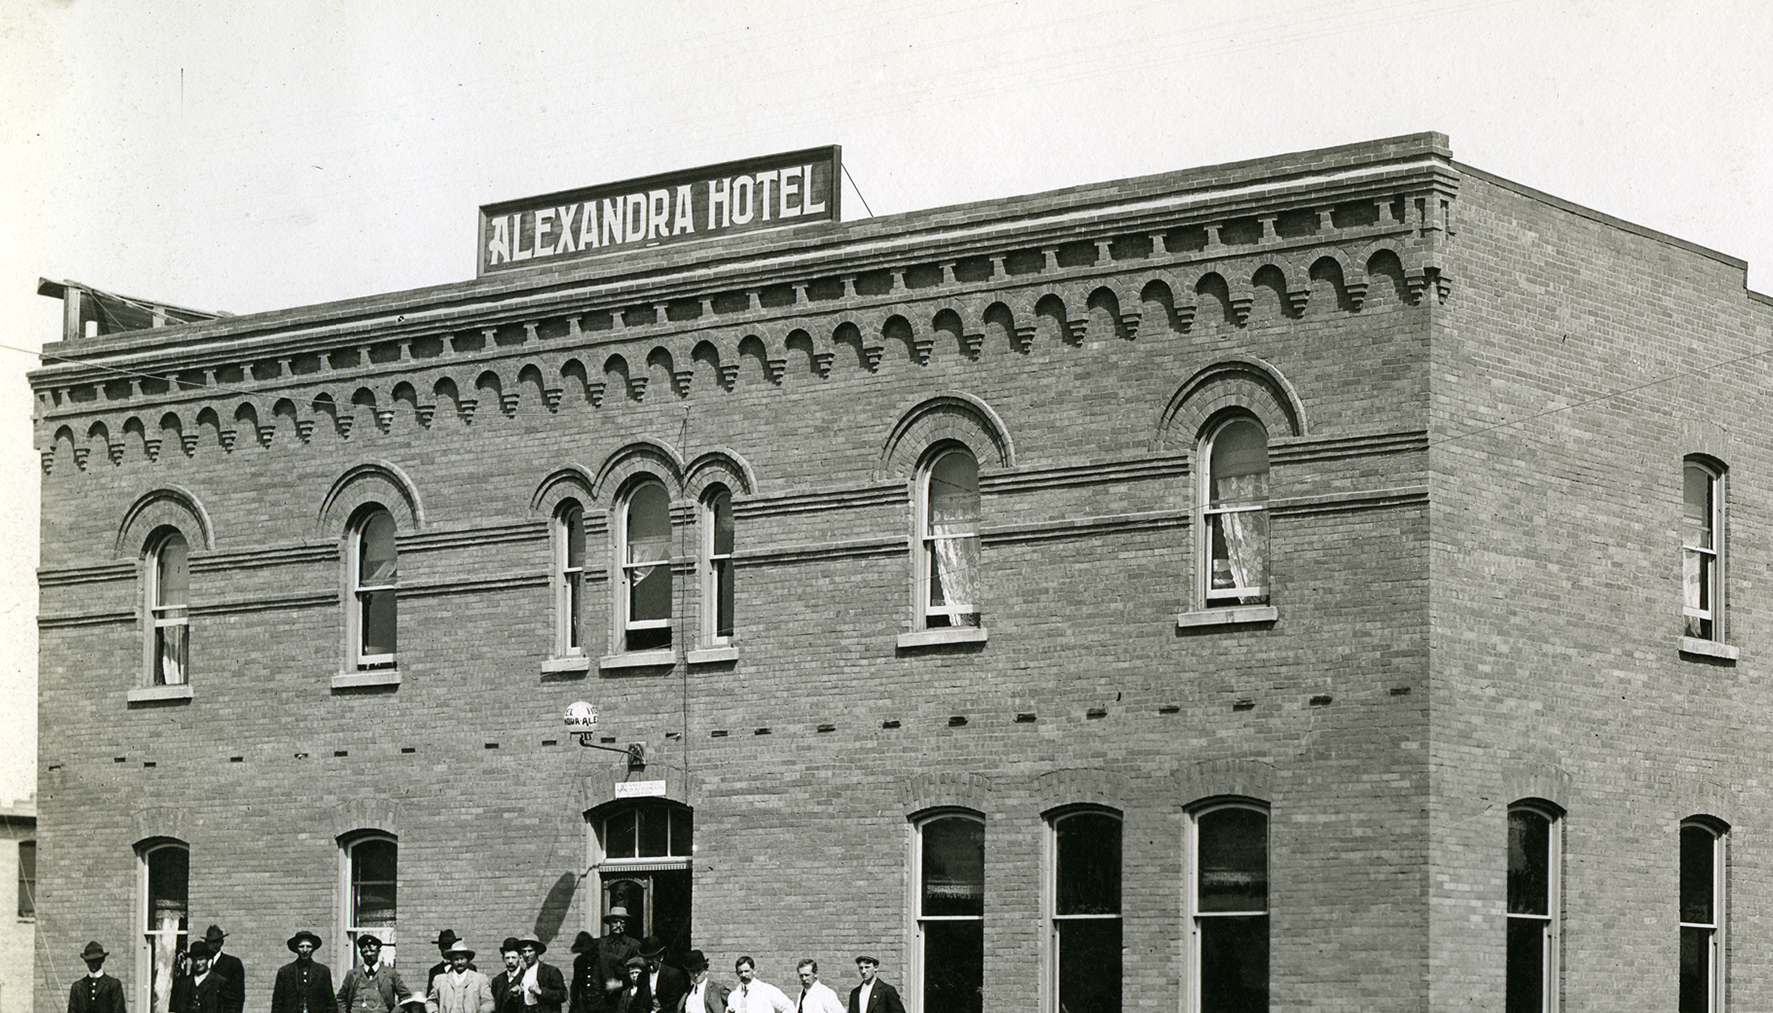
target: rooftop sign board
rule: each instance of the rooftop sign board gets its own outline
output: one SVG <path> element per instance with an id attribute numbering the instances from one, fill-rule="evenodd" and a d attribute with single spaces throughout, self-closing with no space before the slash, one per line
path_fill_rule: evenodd
<path id="1" fill-rule="evenodd" d="M 485 205 L 480 208 L 477 276 L 517 269 L 625 253 L 653 247 L 821 221 L 840 221 L 841 146 L 832 145 L 684 170 L 608 184 Z"/>

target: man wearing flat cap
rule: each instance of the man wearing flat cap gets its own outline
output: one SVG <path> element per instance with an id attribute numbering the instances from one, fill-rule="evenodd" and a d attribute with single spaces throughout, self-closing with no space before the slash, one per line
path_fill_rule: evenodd
<path id="1" fill-rule="evenodd" d="M 710 963 L 700 949 L 692 949 L 684 956 L 683 969 L 689 976 L 689 989 L 676 1013 L 723 1013 L 727 1004 L 729 990 L 723 985 L 711 979 L 709 973 Z"/>
<path id="2" fill-rule="evenodd" d="M 210 973 L 221 975 L 225 979 L 221 987 L 221 1013 L 243 1013 L 245 995 L 243 966 L 239 958 L 224 951 L 223 944 L 227 934 L 217 925 L 212 924 L 207 929 L 203 940 L 210 951 Z"/>
<path id="3" fill-rule="evenodd" d="M 295 960 L 279 969 L 275 977 L 270 1013 L 333 1013 L 336 1000 L 329 968 L 313 960 L 313 954 L 322 944 L 321 937 L 302 929 L 286 942 L 287 948 L 297 956 Z"/>
<path id="4" fill-rule="evenodd" d="M 383 965 L 380 960 L 382 941 L 372 933 L 365 932 L 358 935 L 357 944 L 361 961 L 347 972 L 336 995 L 336 1013 L 393 1013 L 400 1005 L 423 1002 L 423 998 L 415 996 L 394 967 Z"/>
<path id="5" fill-rule="evenodd" d="M 450 968 L 432 978 L 425 1006 L 427 1013 L 493 1013 L 494 1003 L 490 983 L 486 976 L 472 967 L 474 952 L 464 941 L 456 939 L 445 953 Z"/>
<path id="6" fill-rule="evenodd" d="M 221 1013 L 222 991 L 226 979 L 211 968 L 211 952 L 205 941 L 199 940 L 190 944 L 186 952 L 189 962 L 189 973 L 177 977 L 172 984 L 168 1004 L 168 1013 Z"/>
<path id="7" fill-rule="evenodd" d="M 568 997 L 564 976 L 557 968 L 539 960 L 548 947 L 532 934 L 518 938 L 519 952 L 525 965 L 522 974 L 524 1013 L 560 1013 Z"/>
<path id="8" fill-rule="evenodd" d="M 102 968 L 108 953 L 95 939 L 87 944 L 80 956 L 89 968 L 87 974 L 73 982 L 69 993 L 68 1013 L 126 1013 L 122 986 L 118 979 L 103 972 Z"/>
<path id="9" fill-rule="evenodd" d="M 850 994 L 848 1002 L 848 1013 L 906 1013 L 897 991 L 889 984 L 876 977 L 879 961 L 870 955 L 859 955 L 855 960 L 861 982 Z"/>
<path id="10" fill-rule="evenodd" d="M 453 929 L 446 928 L 440 932 L 435 942 L 442 959 L 430 968 L 427 977 L 426 992 L 428 996 L 432 983 L 438 975 L 451 968 L 452 962 L 449 956 L 449 950 L 459 939 Z M 468 965 L 468 969 L 477 970 L 471 959 Z"/>
<path id="11" fill-rule="evenodd" d="M 644 979 L 647 967 L 646 961 L 638 956 L 627 958 L 624 967 L 626 985 L 618 994 L 615 1007 L 615 1013 L 660 1013 L 661 1007 L 652 1004 L 646 991 Z"/>

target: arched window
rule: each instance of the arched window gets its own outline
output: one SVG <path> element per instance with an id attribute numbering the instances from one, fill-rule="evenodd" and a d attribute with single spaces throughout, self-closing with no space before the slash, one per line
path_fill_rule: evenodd
<path id="1" fill-rule="evenodd" d="M 621 513 L 621 592 L 618 596 L 624 648 L 628 651 L 663 650 L 672 644 L 671 524 L 668 494 L 664 485 L 654 479 L 637 484 L 625 497 Z"/>
<path id="2" fill-rule="evenodd" d="M 1192 988 L 1189 1009 L 1205 1013 L 1220 1011 L 1261 1011 L 1269 1009 L 1268 815 L 1265 809 L 1249 803 L 1231 801 L 1195 810 L 1190 820 L 1191 925 L 1190 958 Z"/>
<path id="3" fill-rule="evenodd" d="M 357 959 L 356 938 L 363 933 L 375 934 L 384 944 L 382 960 L 394 963 L 397 925 L 398 845 L 394 836 L 369 832 L 348 839 L 341 843 L 344 893 L 344 936 L 349 942 L 349 958 L 353 966 Z"/>
<path id="4" fill-rule="evenodd" d="M 919 553 L 915 570 L 918 576 L 919 621 L 923 628 L 979 627 L 980 552 L 979 548 L 980 502 L 978 464 L 972 453 L 963 446 L 948 446 L 931 455 L 919 474 Z"/>
<path id="5" fill-rule="evenodd" d="M 734 576 L 733 572 L 734 526 L 731 492 L 724 486 L 716 485 L 703 498 L 704 540 L 703 605 L 705 642 L 710 645 L 725 645 L 731 642 L 734 630 Z"/>
<path id="6" fill-rule="evenodd" d="M 668 963 L 676 963 L 691 948 L 691 907 L 693 843 L 693 813 L 688 807 L 663 799 L 611 805 L 587 814 L 590 853 L 588 863 L 596 873 L 599 904 L 595 915 L 598 926 L 612 908 L 621 908 L 628 916 L 627 933 L 640 939 L 652 935 L 665 942 Z"/>
<path id="7" fill-rule="evenodd" d="M 1061 813 L 1050 818 L 1050 878 L 1048 886 L 1049 936 L 1048 946 L 1051 992 L 1058 999 L 1053 1013 L 1119 1013 L 1122 1007 L 1122 924 L 1121 919 L 1122 825 L 1119 815 L 1105 810 L 1085 809 Z"/>
<path id="8" fill-rule="evenodd" d="M 157 537 L 150 551 L 147 594 L 152 633 L 149 653 L 152 685 L 163 686 L 185 685 L 188 681 L 188 597 L 189 593 L 188 544 L 184 536 L 175 529 L 169 529 Z"/>
<path id="9" fill-rule="evenodd" d="M 583 656 L 582 603 L 585 545 L 583 508 L 576 500 L 566 500 L 555 512 L 554 526 L 556 635 L 555 640 L 555 656 L 560 658 Z"/>
<path id="10" fill-rule="evenodd" d="M 1561 849 L 1560 819 L 1555 810 L 1537 803 L 1517 803 L 1508 811 L 1507 876 L 1506 1013 L 1554 1013 L 1558 991 L 1558 939 L 1561 915 L 1560 885 Z"/>
<path id="11" fill-rule="evenodd" d="M 1200 471 L 1199 515 L 1200 547 L 1199 589 L 1207 608 L 1267 603 L 1269 543 L 1267 509 L 1269 474 L 1266 431 L 1254 417 L 1238 415 L 1210 427 L 1196 458 Z"/>
<path id="12" fill-rule="evenodd" d="M 349 534 L 349 556 L 347 564 L 351 584 L 349 619 L 353 664 L 360 669 L 390 667 L 395 664 L 397 647 L 397 616 L 396 593 L 398 562 L 396 543 L 396 523 L 391 513 L 380 506 L 364 510 L 356 519 Z"/>
<path id="13" fill-rule="evenodd" d="M 143 935 L 137 966 L 144 989 L 144 1007 L 152 1013 L 166 1013 L 175 969 L 188 941 L 189 887 L 189 850 L 183 842 L 160 842 L 140 848 L 140 888 Z"/>
<path id="14" fill-rule="evenodd" d="M 1720 642 L 1724 639 L 1723 600 L 1724 471 L 1711 462 L 1689 457 L 1684 466 L 1682 528 L 1683 632 L 1686 637 Z"/>
<path id="15" fill-rule="evenodd" d="M 1679 1013 L 1716 1013 L 1723 1008 L 1725 899 L 1725 848 L 1726 834 L 1722 824 L 1708 818 L 1696 817 L 1683 821 L 1680 828 L 1679 921 Z"/>
<path id="16" fill-rule="evenodd" d="M 970 1013 L 982 1011 L 985 826 L 981 817 L 971 813 L 944 812 L 924 818 L 915 824 L 916 840 L 913 881 L 917 884 L 917 983 L 921 996 L 914 1008 Z"/>

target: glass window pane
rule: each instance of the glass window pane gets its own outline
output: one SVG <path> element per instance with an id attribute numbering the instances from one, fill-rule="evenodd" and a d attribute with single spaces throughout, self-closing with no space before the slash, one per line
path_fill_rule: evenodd
<path id="1" fill-rule="evenodd" d="M 627 562 L 651 562 L 670 558 L 670 526 L 668 498 L 664 487 L 656 483 L 647 483 L 636 488 L 628 501 L 626 538 L 628 554 Z"/>
<path id="2" fill-rule="evenodd" d="M 1715 836 L 1706 828 L 1698 826 L 1686 826 L 1681 829 L 1680 918 L 1681 922 L 1713 924 Z"/>
<path id="3" fill-rule="evenodd" d="M 1120 910 L 1121 872 L 1121 821 L 1114 816 L 1100 813 L 1081 813 L 1061 818 L 1055 824 L 1057 851 L 1057 884 L 1055 912 L 1059 915 L 1094 914 L 1118 914 Z"/>
<path id="4" fill-rule="evenodd" d="M 397 560 L 395 545 L 395 523 L 391 515 L 385 511 L 379 511 L 370 515 L 364 522 L 360 533 L 359 566 L 359 584 L 370 586 L 393 584 L 396 580 Z"/>
<path id="5" fill-rule="evenodd" d="M 692 814 L 687 810 L 672 808 L 670 813 L 671 838 L 669 855 L 688 858 L 692 853 Z"/>
<path id="6" fill-rule="evenodd" d="M 734 585 L 732 560 L 718 560 L 714 565 L 713 572 L 716 589 L 715 635 L 721 637 L 731 637 L 734 632 Z"/>
<path id="7" fill-rule="evenodd" d="M 187 929 L 189 854 L 184 847 L 160 847 L 147 855 L 148 879 L 147 929 L 151 931 L 176 930 L 183 931 Z"/>
<path id="8" fill-rule="evenodd" d="M 728 555 L 734 551 L 734 526 L 731 495 L 725 491 L 720 491 L 711 498 L 710 503 L 713 522 L 713 533 L 712 551 L 718 555 Z"/>
<path id="9" fill-rule="evenodd" d="M 1508 815 L 1508 913 L 1548 915 L 1549 891 L 1549 863 L 1550 821 L 1545 815 L 1529 810 L 1513 810 Z"/>
<path id="10" fill-rule="evenodd" d="M 956 450 L 945 454 L 936 461 L 928 476 L 928 533 L 933 536 L 971 534 L 977 530 L 980 508 L 977 464 L 970 453 Z"/>
<path id="11" fill-rule="evenodd" d="M 159 626 L 155 629 L 157 665 L 154 677 L 157 685 L 184 685 L 187 680 L 187 626 L 182 624 Z"/>
<path id="12" fill-rule="evenodd" d="M 568 575 L 566 583 L 566 597 L 567 647 L 576 649 L 582 646 L 581 620 L 582 598 L 582 573 L 573 573 Z"/>
<path id="13" fill-rule="evenodd" d="M 639 831 L 639 854 L 643 857 L 661 857 L 668 854 L 669 820 L 666 813 L 657 807 L 649 807 L 637 812 Z"/>
<path id="14" fill-rule="evenodd" d="M 969 915 L 983 916 L 984 856 L 984 825 L 978 821 L 963 817 L 946 817 L 930 821 L 922 826 L 922 915 L 929 916 Z"/>
<path id="15" fill-rule="evenodd" d="M 21 841 L 18 846 L 18 917 L 29 918 L 35 916 L 36 867 L 36 841 Z"/>
<path id="16" fill-rule="evenodd" d="M 626 809 L 610 815 L 605 822 L 604 846 L 607 857 L 614 858 L 631 858 L 637 856 L 636 826 L 636 815 L 634 809 Z"/>
<path id="17" fill-rule="evenodd" d="M 1202 1013 L 1265 1013 L 1269 1008 L 1269 943 L 1268 920 L 1266 916 L 1206 918 L 1200 920 L 1200 992 Z"/>
<path id="18" fill-rule="evenodd" d="M 359 592 L 362 605 L 361 627 L 362 637 L 361 653 L 366 656 L 394 654 L 397 648 L 396 622 L 396 596 L 393 590 Z"/>
<path id="19" fill-rule="evenodd" d="M 1061 1013 L 1118 1013 L 1122 1008 L 1122 926 L 1119 919 L 1087 919 L 1058 922 L 1058 988 Z"/>
<path id="20" fill-rule="evenodd" d="M 393 925 L 395 921 L 397 881 L 397 844 L 386 840 L 368 840 L 351 847 L 351 867 L 353 894 L 352 924 L 357 927 Z"/>
<path id="21" fill-rule="evenodd" d="M 1713 549 L 1713 499 L 1714 481 L 1710 471 L 1690 463 L 1684 470 L 1683 543 L 1688 546 L 1706 549 Z"/>
<path id="22" fill-rule="evenodd" d="M 582 568 L 584 564 L 585 538 L 582 509 L 575 504 L 565 509 L 560 516 L 565 545 L 565 565 L 569 568 Z"/>
<path id="23" fill-rule="evenodd" d="M 1680 950 L 1679 1013 L 1712 1013 L 1711 996 L 1712 981 L 1710 951 L 1713 932 L 1707 929 L 1683 928 L 1680 932 Z"/>
<path id="24" fill-rule="evenodd" d="M 1213 436 L 1210 459 L 1210 500 L 1212 506 L 1259 503 L 1267 498 L 1268 461 L 1265 430 L 1253 420 L 1241 419 L 1229 423 L 1218 430 Z"/>
<path id="25" fill-rule="evenodd" d="M 1543 1013 L 1545 994 L 1545 923 L 1537 919 L 1509 918 L 1507 928 L 1506 959 L 1506 1013 Z"/>
<path id="26" fill-rule="evenodd" d="M 983 922 L 978 920 L 951 922 L 932 922 L 924 924 L 923 1009 L 948 1013 L 982 1013 L 983 951 Z"/>
<path id="27" fill-rule="evenodd" d="M 630 621 L 669 620 L 671 613 L 671 575 L 668 563 L 652 566 L 638 567 L 630 570 Z"/>
<path id="28" fill-rule="evenodd" d="M 187 542 L 181 535 L 174 533 L 166 536 L 159 548 L 156 559 L 156 607 L 184 606 L 188 601 L 189 586 Z"/>
<path id="29" fill-rule="evenodd" d="M 1233 911 L 1250 912 L 1267 911 L 1267 816 L 1259 811 L 1242 808 L 1223 808 L 1203 814 L 1198 820 L 1198 849 L 1199 910 L 1205 912 Z"/>

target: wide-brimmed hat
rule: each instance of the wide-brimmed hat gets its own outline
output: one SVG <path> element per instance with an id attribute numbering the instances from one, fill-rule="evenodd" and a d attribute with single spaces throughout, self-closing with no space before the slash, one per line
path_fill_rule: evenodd
<path id="1" fill-rule="evenodd" d="M 570 952 L 577 953 L 587 952 L 595 943 L 595 939 L 588 931 L 580 930 L 570 948 Z"/>
<path id="2" fill-rule="evenodd" d="M 647 969 L 648 965 L 647 961 L 639 956 L 631 956 L 624 962 L 624 966 L 638 968 L 643 970 Z"/>
<path id="3" fill-rule="evenodd" d="M 441 949 L 446 949 L 459 940 L 459 938 L 453 929 L 446 928 L 440 932 L 434 944 Z"/>
<path id="4" fill-rule="evenodd" d="M 630 916 L 626 908 L 620 905 L 616 905 L 611 907 L 607 913 L 602 917 L 602 921 L 606 923 L 614 919 L 630 920 Z"/>
<path id="5" fill-rule="evenodd" d="M 649 961 L 663 956 L 665 949 L 663 942 L 655 936 L 647 936 L 641 942 L 639 948 L 639 955 Z"/>
<path id="6" fill-rule="evenodd" d="M 212 945 L 216 944 L 225 939 L 228 934 L 221 929 L 218 925 L 211 924 L 207 929 L 204 935 L 204 941 Z"/>
<path id="7" fill-rule="evenodd" d="M 290 937 L 286 944 L 287 948 L 292 952 L 296 952 L 298 943 L 305 939 L 311 942 L 316 950 L 322 946 L 322 938 L 309 930 L 301 930 Z"/>
<path id="8" fill-rule="evenodd" d="M 467 946 L 465 940 L 455 939 L 443 954 L 447 958 L 452 959 L 459 955 L 464 955 L 471 961 L 476 952 Z"/>
<path id="9" fill-rule="evenodd" d="M 684 956 L 681 969 L 690 974 L 698 973 L 709 968 L 710 964 L 703 952 L 698 949 L 692 949 Z"/>
<path id="10" fill-rule="evenodd" d="M 186 952 L 190 959 L 195 960 L 207 960 L 211 957 L 212 952 L 207 943 L 201 940 L 190 943 Z"/>
<path id="11" fill-rule="evenodd" d="M 81 956 L 83 960 L 87 960 L 100 959 L 108 956 L 107 952 L 97 940 L 91 940 L 85 947 L 82 952 Z"/>
<path id="12" fill-rule="evenodd" d="M 536 950 L 538 955 L 546 952 L 547 946 L 533 934 L 527 934 L 518 938 L 519 949 L 528 946 L 533 946 Z"/>
<path id="13" fill-rule="evenodd" d="M 372 944 L 379 948 L 384 945 L 383 941 L 373 933 L 364 932 L 359 934 L 355 940 L 356 947 L 360 948 L 367 944 Z"/>
<path id="14" fill-rule="evenodd" d="M 506 937 L 502 942 L 500 946 L 501 952 L 518 952 L 521 948 L 521 941 L 516 937 Z"/>

